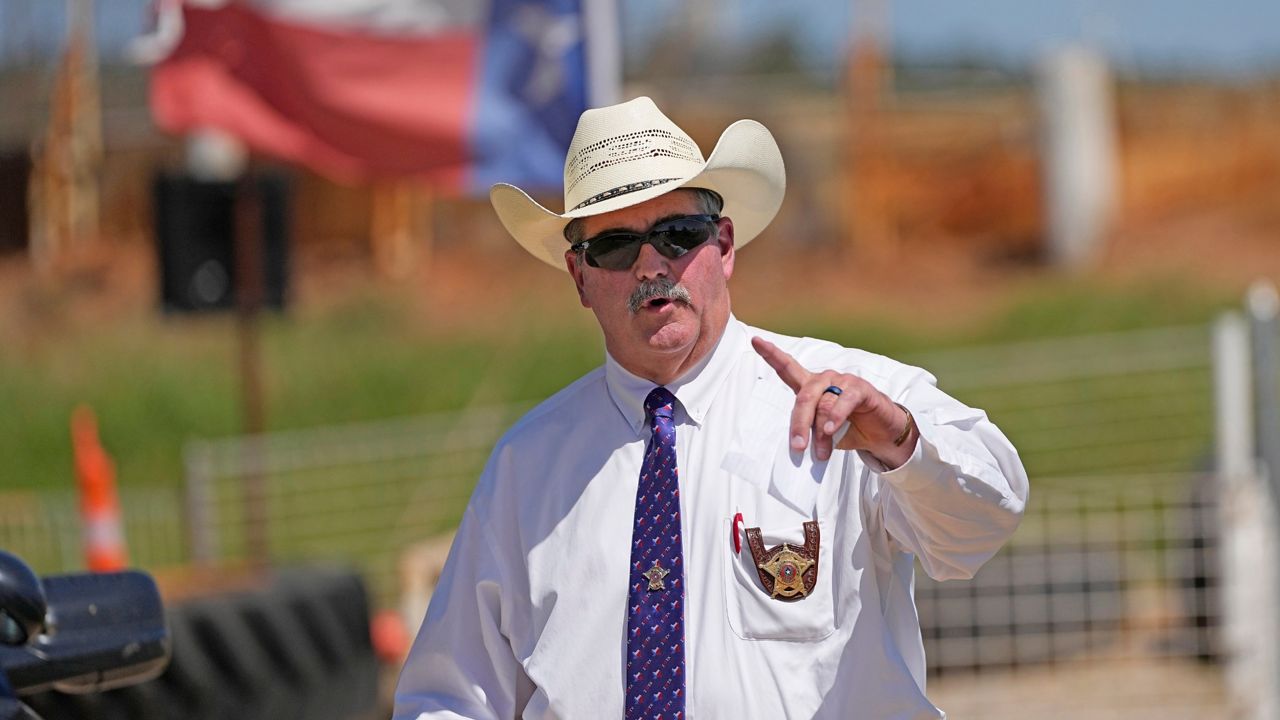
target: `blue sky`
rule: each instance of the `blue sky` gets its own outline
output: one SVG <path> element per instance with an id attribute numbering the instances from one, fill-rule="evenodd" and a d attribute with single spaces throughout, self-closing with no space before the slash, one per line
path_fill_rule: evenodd
<path id="1" fill-rule="evenodd" d="M 1262 68 L 1280 68 L 1280 0 L 953 0 L 890 0 L 891 37 L 898 50 L 937 58 L 952 52 L 979 53 L 1015 62 L 1029 61 L 1045 49 L 1070 42 L 1086 42 L 1099 47 L 1121 66 L 1170 66 L 1210 73 L 1239 74 Z M 703 31 L 709 42 L 729 47 L 780 27 L 792 28 L 806 52 L 806 61 L 819 71 L 833 66 L 843 54 L 850 22 L 852 0 L 698 0 L 707 4 L 715 20 Z M 40 49 L 55 46 L 65 6 L 61 0 L 0 0 L 0 58 L 9 58 L 23 46 Z M 620 0 L 629 57 L 637 57 L 657 33 L 664 30 L 683 4 L 682 0 Z M 97 0 L 99 41 L 106 53 L 117 54 L 124 40 L 142 29 L 150 0 Z"/>
<path id="2" fill-rule="evenodd" d="M 955 52 L 979 53 L 1015 62 L 1031 61 L 1044 50 L 1067 43 L 1082 42 L 1101 48 L 1117 63 L 1131 67 L 1141 64 L 1192 68 L 1204 72 L 1233 74 L 1280 66 L 1280 0 L 919 0 L 889 0 L 890 39 L 898 50 L 917 55 L 937 56 Z M 834 63 L 843 53 L 851 23 L 851 0 L 717 0 L 723 10 L 715 27 L 707 31 L 715 42 L 730 43 L 781 27 L 794 28 L 807 50 L 809 62 L 819 68 Z M 681 3 L 677 0 L 623 0 L 624 25 L 639 39 L 628 48 L 634 53 L 668 20 Z"/>

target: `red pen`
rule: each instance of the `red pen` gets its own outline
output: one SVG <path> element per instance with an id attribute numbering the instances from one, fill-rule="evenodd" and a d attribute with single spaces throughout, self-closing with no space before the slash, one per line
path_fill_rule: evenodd
<path id="1" fill-rule="evenodd" d="M 744 519 L 742 513 L 738 511 L 733 518 L 731 538 L 733 543 L 735 554 L 740 554 L 741 546 L 741 542 L 739 528 L 744 523 Z"/>

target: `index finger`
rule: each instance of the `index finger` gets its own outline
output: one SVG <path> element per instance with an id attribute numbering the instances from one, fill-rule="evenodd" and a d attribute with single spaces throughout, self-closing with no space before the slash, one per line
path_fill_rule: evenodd
<path id="1" fill-rule="evenodd" d="M 812 375 L 808 370 L 792 357 L 772 343 L 759 337 L 752 337 L 752 348 L 772 367 L 779 376 L 796 393 Z"/>

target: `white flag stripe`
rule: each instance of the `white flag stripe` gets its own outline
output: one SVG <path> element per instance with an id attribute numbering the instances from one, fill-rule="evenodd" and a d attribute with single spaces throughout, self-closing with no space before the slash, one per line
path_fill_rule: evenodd
<path id="1" fill-rule="evenodd" d="M 258 11 L 275 19 L 293 23 L 389 34 L 429 34 L 457 27 L 475 28 L 488 12 L 488 3 L 480 0 L 248 0 L 246 4 Z M 224 6 L 235 0 L 186 0 L 187 4 L 197 7 L 215 8 Z"/>

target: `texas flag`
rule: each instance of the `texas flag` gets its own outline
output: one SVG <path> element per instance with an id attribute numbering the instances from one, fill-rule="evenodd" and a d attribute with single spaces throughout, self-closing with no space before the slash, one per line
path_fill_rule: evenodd
<path id="1" fill-rule="evenodd" d="M 563 159 L 579 114 L 587 107 L 616 101 L 619 61 L 614 0 L 160 0 L 151 89 L 151 108 L 158 127 L 179 135 L 213 128 L 238 138 L 251 149 L 306 166 L 338 181 L 354 183 L 380 179 L 417 179 L 456 192 L 484 191 L 497 180 L 556 190 L 562 182 Z"/>

